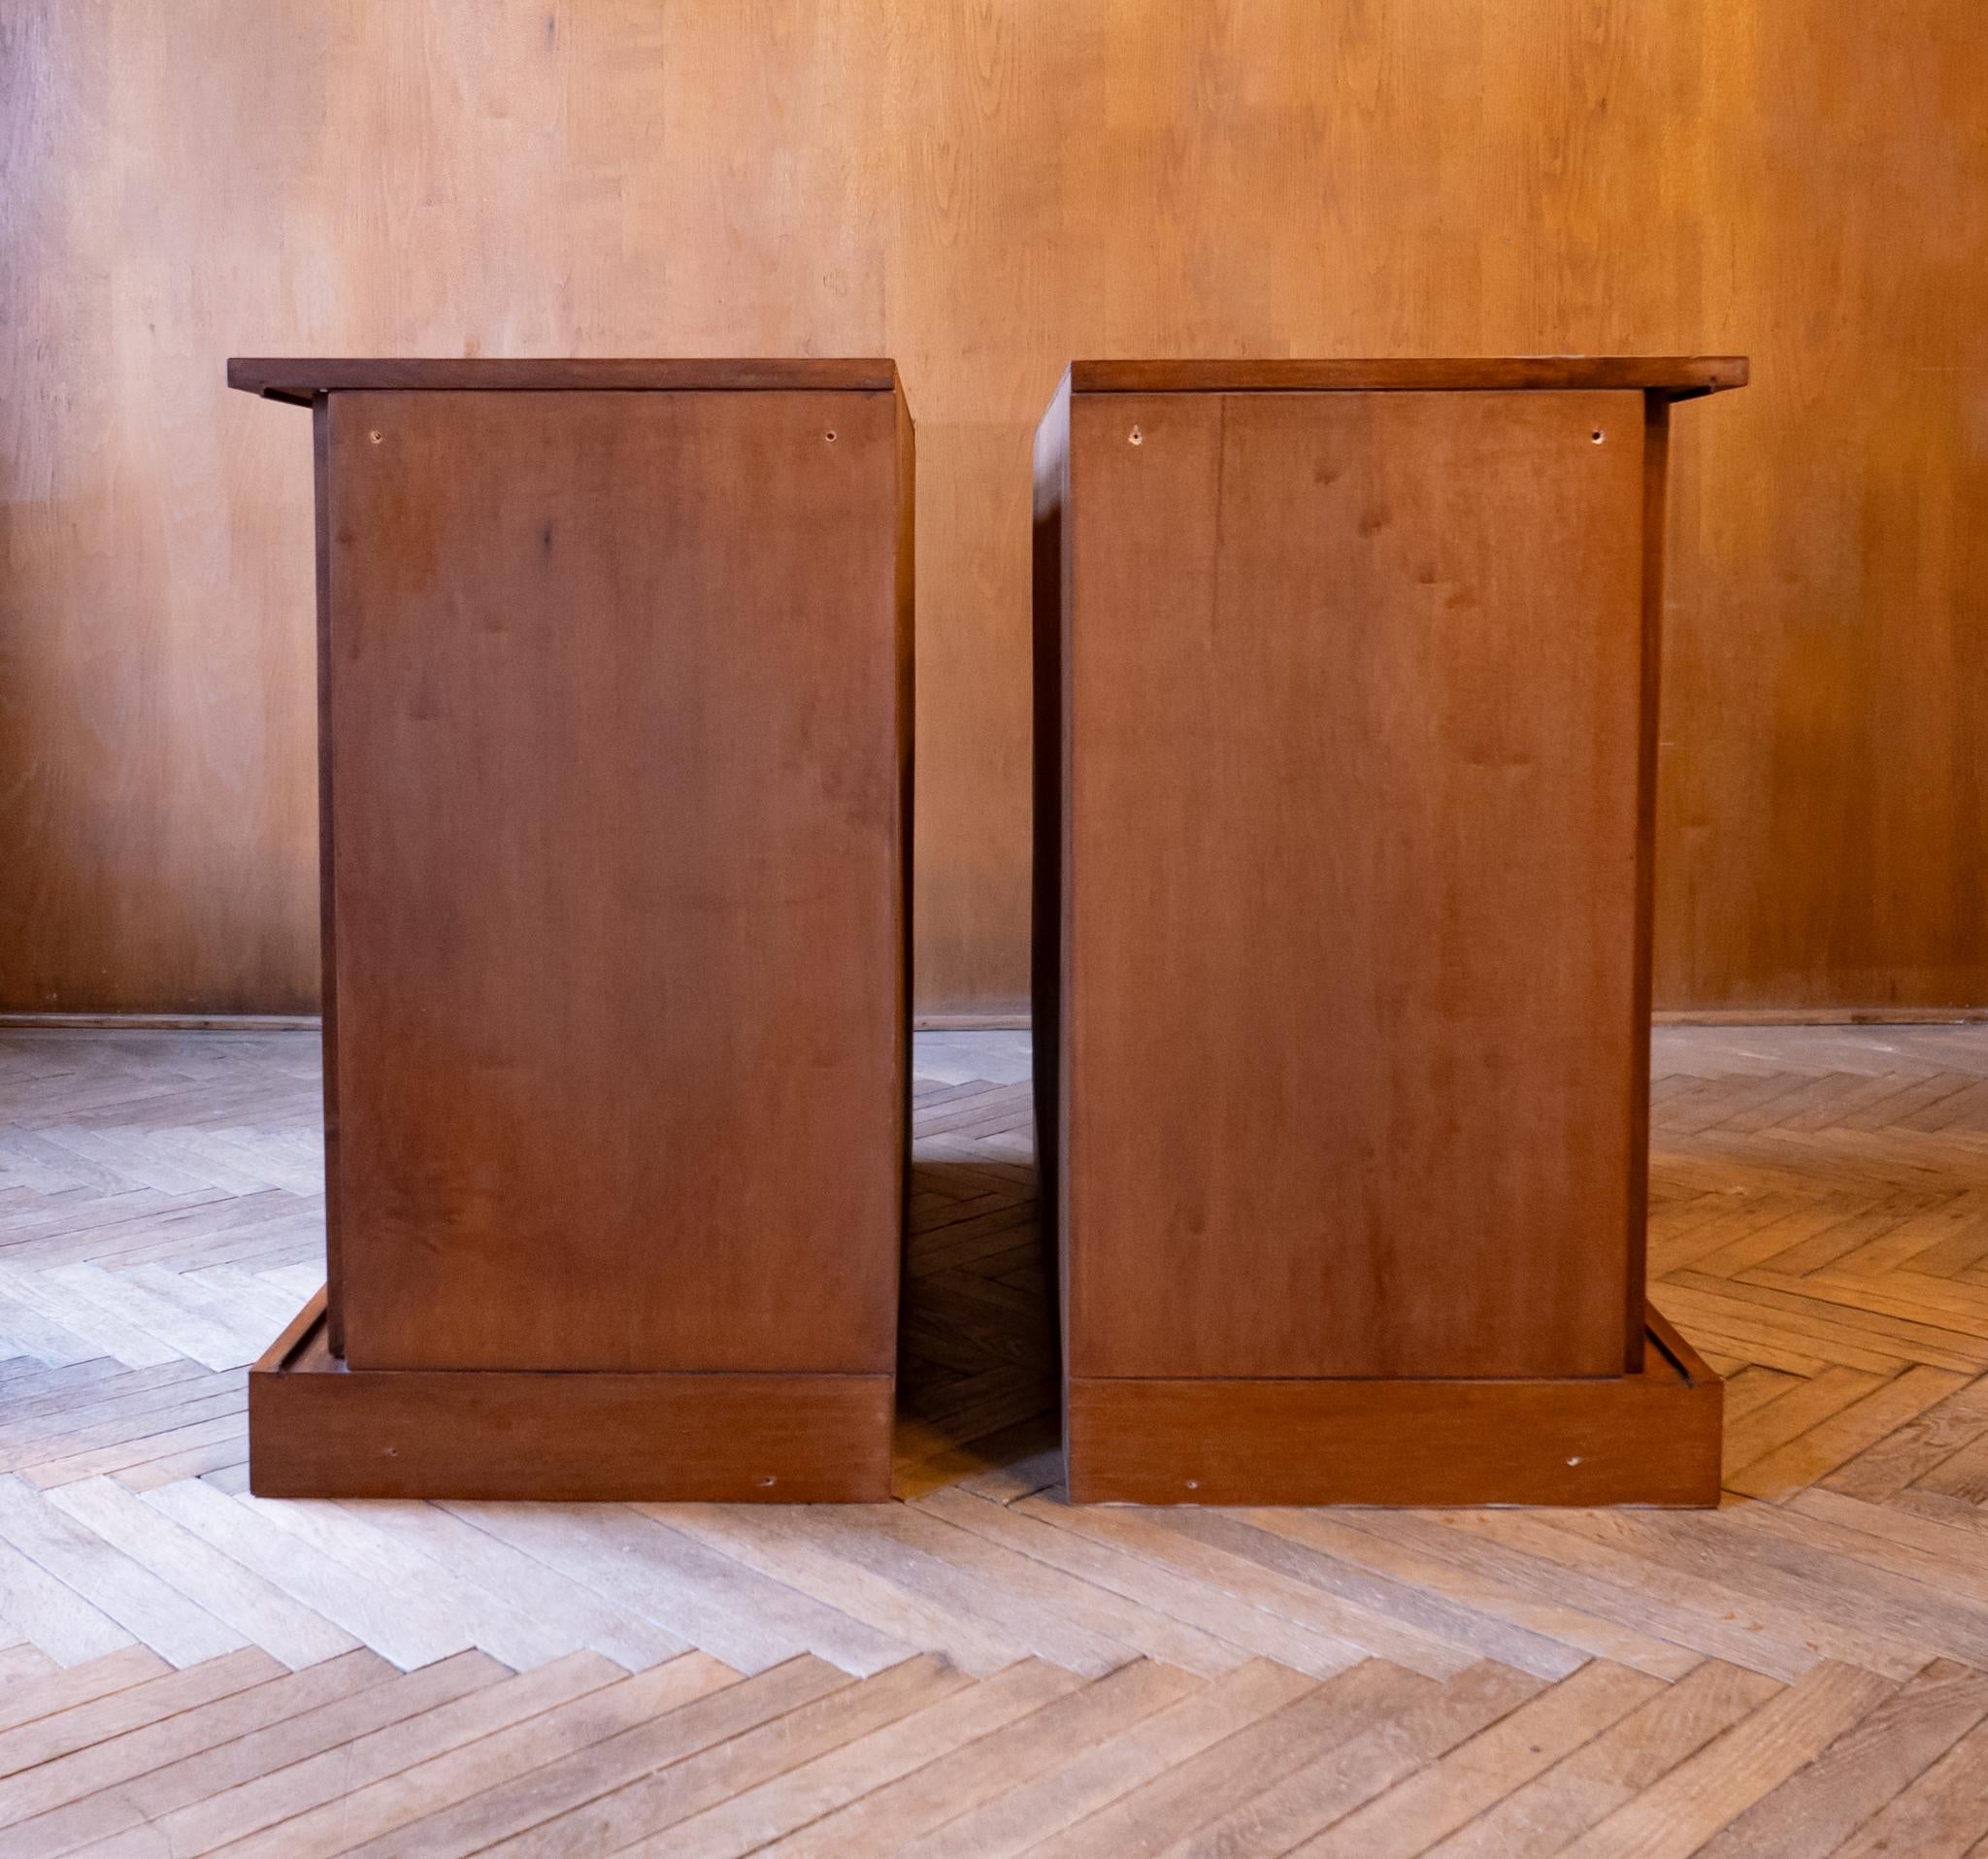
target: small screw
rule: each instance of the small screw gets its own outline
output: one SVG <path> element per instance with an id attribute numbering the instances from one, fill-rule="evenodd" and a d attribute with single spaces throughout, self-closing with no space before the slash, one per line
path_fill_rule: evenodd
<path id="1" fill-rule="evenodd" d="M 1568 1458 L 1567 1463 L 1569 1467 L 1578 1467 L 1582 1462 L 1581 1457 L 1577 1455 Z"/>
<path id="2" fill-rule="evenodd" d="M 1188 1479 L 1186 1482 L 1186 1488 L 1190 1490 L 1198 1490 L 1200 1487 L 1200 1481 L 1196 1479 Z"/>
<path id="3" fill-rule="evenodd" d="M 1131 430 L 1129 437 L 1129 443 L 1136 447 L 1143 444 L 1143 436 L 1140 426 L 1134 425 Z"/>
<path id="4" fill-rule="evenodd" d="M 757 1482 L 762 1488 L 773 1487 L 777 1482 L 777 1477 L 768 1476 L 759 1478 Z"/>
<path id="5" fill-rule="evenodd" d="M 368 437 L 370 443 L 377 446 L 382 443 L 383 435 L 380 430 L 369 430 Z"/>

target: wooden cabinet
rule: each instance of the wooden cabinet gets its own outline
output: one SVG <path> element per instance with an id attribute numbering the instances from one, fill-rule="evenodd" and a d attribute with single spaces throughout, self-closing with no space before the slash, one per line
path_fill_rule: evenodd
<path id="1" fill-rule="evenodd" d="M 316 433 L 330 1276 L 325 1315 L 254 1378 L 250 1464 L 255 1490 L 525 1496 L 885 1497 L 907 1135 L 912 444 L 890 362 L 243 362 L 234 384 L 313 406 Z"/>
<path id="2" fill-rule="evenodd" d="M 1039 1116 L 1060 1253 L 1072 1495 L 1168 1502 L 1712 1501 L 1717 1479 L 1718 1383 L 1667 1331 L 1650 1344 L 1643 1273 L 1652 825 L 1667 420 L 1673 401 L 1743 382 L 1735 360 L 1073 365 L 1039 432 L 1037 455 L 1037 997 Z"/>

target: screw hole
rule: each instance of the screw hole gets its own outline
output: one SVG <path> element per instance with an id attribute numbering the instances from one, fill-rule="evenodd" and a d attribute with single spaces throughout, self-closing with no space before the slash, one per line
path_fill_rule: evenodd
<path id="1" fill-rule="evenodd" d="M 836 442 L 837 438 L 837 432 L 833 429 L 828 429 L 824 435 L 826 443 L 832 444 Z"/>
<path id="2" fill-rule="evenodd" d="M 1591 434 L 1591 443 L 1598 445 L 1604 443 L 1605 435 L 1604 430 L 1596 429 Z"/>
<path id="3" fill-rule="evenodd" d="M 377 446 L 382 443 L 383 435 L 380 430 L 369 430 L 368 437 L 370 443 Z"/>
<path id="4" fill-rule="evenodd" d="M 1131 428 L 1129 436 L 1129 443 L 1136 447 L 1143 445 L 1143 435 L 1142 429 L 1136 425 Z"/>

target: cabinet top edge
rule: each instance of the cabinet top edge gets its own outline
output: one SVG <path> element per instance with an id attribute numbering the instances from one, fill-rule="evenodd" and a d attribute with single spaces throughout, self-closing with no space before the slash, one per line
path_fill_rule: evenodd
<path id="1" fill-rule="evenodd" d="M 237 357 L 227 360 L 227 386 L 277 400 L 308 405 L 318 395 L 341 391 L 737 391 L 796 390 L 892 392 L 900 387 L 896 364 L 891 358 L 636 358 L 609 359 L 424 358 L 281 358 Z"/>
<path id="2" fill-rule="evenodd" d="M 1685 399 L 1742 386 L 1748 382 L 1748 358 L 1741 356 L 1541 356 L 1201 360 L 1072 360 L 1068 372 L 1073 393 L 1529 390 L 1533 389 L 1635 389 Z"/>

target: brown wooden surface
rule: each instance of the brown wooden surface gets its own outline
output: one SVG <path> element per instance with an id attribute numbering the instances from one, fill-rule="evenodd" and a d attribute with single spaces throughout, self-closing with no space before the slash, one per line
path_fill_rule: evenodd
<path id="1" fill-rule="evenodd" d="M 322 1122 L 325 1157 L 327 1286 L 327 1332 L 332 1352 L 343 1357 L 345 1350 L 343 1277 L 339 1211 L 339 1121 L 335 900 L 334 766 L 333 648 L 330 576 L 333 543 L 330 509 L 330 412 L 328 398 L 313 402 L 313 460 L 315 541 L 315 677 L 317 749 L 318 945 L 322 973 L 318 995 L 323 1054 Z"/>
<path id="2" fill-rule="evenodd" d="M 1988 141 L 1978 132 L 1988 57 L 1977 0 L 1876 8 L 1828 0 L 1431 0 L 1413 9 L 1334 0 L 1091 0 L 1091 5 L 912 10 L 870 0 L 659 8 L 610 0 L 281 0 L 219 9 L 11 0 L 0 54 L 8 155 L 0 270 L 0 1007 L 40 1011 L 309 1011 L 317 988 L 309 499 L 303 429 L 282 411 L 222 390 L 224 355 L 896 355 L 921 428 L 919 997 L 934 1012 L 1018 1007 L 1028 990 L 1028 454 L 1033 426 L 1069 357 L 1750 352 L 1755 384 L 1676 437 L 1658 850 L 1657 1000 L 1673 1009 L 1988 1006 L 1987 492 L 1974 393 L 1988 350 Z"/>
<path id="3" fill-rule="evenodd" d="M 1059 1116 L 1072 1376 L 1619 1375 L 1640 1346 L 1638 1123 L 1642 1057 L 1639 856 L 1648 672 L 1643 634 L 1644 395 L 1626 391 L 1070 396 L 1064 656 L 1038 663 L 1044 687 L 1063 692 L 1064 809 Z"/>
<path id="4" fill-rule="evenodd" d="M 1069 1088 L 1064 1062 L 1063 989 L 1067 928 L 1064 911 L 1067 836 L 1063 830 L 1070 747 L 1065 727 L 1069 673 L 1065 645 L 1070 581 L 1070 502 L 1071 378 L 1067 371 L 1037 431 L 1033 463 L 1033 586 L 1032 636 L 1034 695 L 1032 949 L 1032 1088 L 1044 1242 L 1044 1270 L 1059 1340 L 1067 1300 L 1064 1281 L 1066 1259 L 1060 1241 L 1065 1212 L 1066 1181 L 1062 1164 Z"/>
<path id="5" fill-rule="evenodd" d="M 1665 629 L 1673 397 L 1653 392 L 1645 394 L 1640 523 L 1641 548 L 1640 666 L 1639 676 L 1637 811 L 1634 841 L 1632 1049 L 1627 1091 L 1619 1109 L 1627 1123 L 1628 1261 L 1623 1286 L 1631 1346 L 1626 1366 L 1633 1371 L 1641 1367 L 1646 1307 L 1650 1100 L 1649 1079 L 1653 1003 L 1656 857 L 1655 825 L 1661 735 L 1661 679 Z"/>
<path id="6" fill-rule="evenodd" d="M 890 1495 L 891 1374 L 671 1374 L 351 1370 L 330 1354 L 319 1303 L 314 1299 L 302 1336 L 293 1327 L 248 1375 L 249 1476 L 256 1496 L 582 1501 L 662 1499 L 690 1502 L 879 1502 Z"/>
<path id="7" fill-rule="evenodd" d="M 340 390 L 671 391 L 740 391 L 762 390 L 894 391 L 899 386 L 894 363 L 887 358 L 549 358 L 536 359 L 416 357 L 335 358 L 236 358 L 227 362 L 227 385 L 271 398 L 307 404 L 317 394 Z"/>
<path id="8" fill-rule="evenodd" d="M 1688 398 L 1745 385 L 1749 374 L 1745 356 L 1628 356 L 1537 355 L 1533 356 L 1252 359 L 1088 359 L 1072 361 L 1069 371 L 1071 388 L 1081 393 L 1223 392 L 1332 390 L 1428 391 L 1546 389 L 1642 389 L 1672 398 Z"/>
<path id="9" fill-rule="evenodd" d="M 1273 1379 L 1072 1378 L 1068 1393 L 1068 1489 L 1076 1503 L 1445 1507 L 1485 1505 L 1711 1507 L 1719 1500 L 1723 1398 L 1720 1379 L 1692 1355 L 1682 1367 L 1652 1345 L 1640 1374 L 1585 1379 Z"/>
<path id="10" fill-rule="evenodd" d="M 890 1372 L 901 1226 L 906 1075 L 904 850 L 908 829 L 910 433 L 892 393 L 352 393 L 328 399 L 331 772 L 336 934 L 336 1214 L 345 1350 L 354 1368 Z"/>

